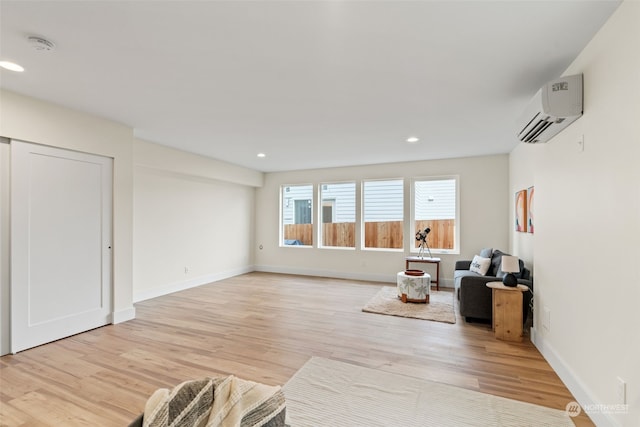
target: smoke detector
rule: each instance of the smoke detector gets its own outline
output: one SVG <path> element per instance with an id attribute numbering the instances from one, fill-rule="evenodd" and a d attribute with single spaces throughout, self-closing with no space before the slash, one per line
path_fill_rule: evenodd
<path id="1" fill-rule="evenodd" d="M 41 37 L 35 36 L 30 36 L 27 38 L 29 43 L 35 50 L 40 51 L 53 51 L 55 47 L 54 43 Z"/>

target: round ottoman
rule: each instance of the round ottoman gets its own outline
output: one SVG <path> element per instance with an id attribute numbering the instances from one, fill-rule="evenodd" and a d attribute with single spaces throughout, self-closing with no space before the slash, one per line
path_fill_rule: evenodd
<path id="1" fill-rule="evenodd" d="M 425 273 L 421 275 L 407 274 L 405 271 L 397 272 L 397 292 L 398 298 L 402 300 L 403 303 L 410 302 L 425 303 L 429 303 L 430 289 L 430 282 L 431 278 L 429 274 Z"/>

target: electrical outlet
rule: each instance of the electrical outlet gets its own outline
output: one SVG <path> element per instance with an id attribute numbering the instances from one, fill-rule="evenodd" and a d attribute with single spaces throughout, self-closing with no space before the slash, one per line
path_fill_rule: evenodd
<path id="1" fill-rule="evenodd" d="M 618 402 L 623 405 L 626 404 L 626 382 L 622 379 L 619 377 L 617 377 L 617 394 Z"/>
<path id="2" fill-rule="evenodd" d="M 545 330 L 550 331 L 550 310 L 548 307 L 543 308 L 542 325 Z"/>
<path id="3" fill-rule="evenodd" d="M 186 266 L 184 268 L 184 274 L 188 274 L 189 272 L 189 268 L 190 267 Z"/>

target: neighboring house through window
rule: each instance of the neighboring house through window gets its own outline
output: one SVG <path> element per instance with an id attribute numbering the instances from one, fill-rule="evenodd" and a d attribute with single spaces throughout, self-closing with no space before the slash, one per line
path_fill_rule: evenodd
<path id="1" fill-rule="evenodd" d="M 403 239 L 404 203 L 403 191 L 404 183 L 403 178 L 393 180 L 368 180 L 363 182 L 363 247 L 368 249 L 372 248 L 389 249 L 404 249 Z"/>
<path id="2" fill-rule="evenodd" d="M 431 178 L 417 178 L 413 180 L 413 233 L 428 227 L 431 231 L 426 239 L 430 249 L 438 251 L 455 251 L 458 246 L 458 206 L 457 177 L 435 177 Z M 414 238 L 411 251 L 418 251 L 418 242 Z"/>
<path id="3" fill-rule="evenodd" d="M 281 240 L 281 245 L 302 245 L 309 246 L 313 245 L 313 185 L 307 184 L 305 185 L 286 185 L 281 187 L 281 197 L 282 201 L 281 212 L 282 227 Z"/>
<path id="4" fill-rule="evenodd" d="M 318 214 L 317 246 L 324 248 L 355 248 L 357 195 L 355 181 L 334 183 L 320 183 L 317 188 L 318 209 L 314 211 L 314 184 L 285 185 L 281 186 L 281 246 L 314 246 L 313 212 Z M 409 246 L 411 252 L 418 252 L 418 242 L 414 239 L 415 232 L 430 228 L 427 242 L 431 250 L 441 253 L 457 253 L 459 246 L 459 192 L 457 176 L 415 178 L 411 182 L 411 232 Z M 362 180 L 361 209 L 361 249 L 404 250 L 405 220 L 404 179 Z"/>
<path id="5" fill-rule="evenodd" d="M 323 247 L 338 247 L 355 248 L 355 230 L 356 208 L 356 186 L 355 182 L 348 182 L 344 183 L 326 183 L 320 185 L 321 214 L 319 243 Z"/>

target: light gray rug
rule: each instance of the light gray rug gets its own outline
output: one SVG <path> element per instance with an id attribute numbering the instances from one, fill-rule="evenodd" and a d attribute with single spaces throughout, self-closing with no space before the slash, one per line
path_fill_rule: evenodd
<path id="1" fill-rule="evenodd" d="M 448 323 L 456 323 L 453 297 L 454 293 L 445 291 L 430 291 L 430 301 L 428 304 L 420 303 L 404 303 L 397 298 L 397 288 L 385 286 L 366 304 L 362 311 L 374 313 L 436 321 Z"/>
<path id="2" fill-rule="evenodd" d="M 574 425 L 565 411 L 548 408 L 451 386 L 326 359 L 313 357 L 284 386 L 288 423 L 293 427 L 343 426 L 354 427 L 424 427 L 428 426 L 447 427 L 516 427 L 537 426 L 570 427 Z"/>

